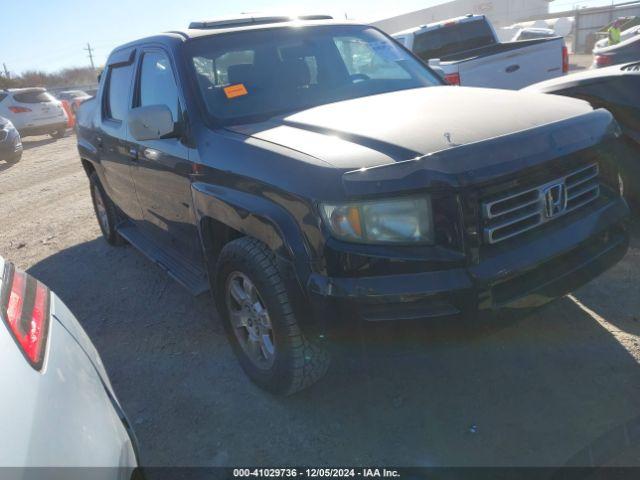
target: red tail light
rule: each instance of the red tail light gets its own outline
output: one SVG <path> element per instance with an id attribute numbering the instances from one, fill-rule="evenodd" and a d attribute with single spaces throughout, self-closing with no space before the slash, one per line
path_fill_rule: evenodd
<path id="1" fill-rule="evenodd" d="M 449 74 L 445 75 L 444 79 L 447 84 L 452 85 L 461 85 L 461 79 L 459 73 L 452 73 L 454 74 Z"/>
<path id="2" fill-rule="evenodd" d="M 563 74 L 564 72 L 565 74 L 569 72 L 569 56 L 568 49 L 565 45 L 562 50 Z"/>
<path id="3" fill-rule="evenodd" d="M 10 331 L 16 343 L 27 360 L 34 369 L 40 370 L 43 364 L 49 325 L 49 291 L 47 287 L 27 274 L 14 268 L 8 262 L 5 266 L 3 283 L 0 287 L 0 316 Z"/>
<path id="4" fill-rule="evenodd" d="M 595 57 L 596 65 L 599 67 L 604 67 L 612 65 L 613 61 L 612 57 L 608 55 L 598 55 Z"/>
<path id="5" fill-rule="evenodd" d="M 27 113 L 32 111 L 31 109 L 24 107 L 20 107 L 12 106 L 8 109 L 14 113 Z"/>

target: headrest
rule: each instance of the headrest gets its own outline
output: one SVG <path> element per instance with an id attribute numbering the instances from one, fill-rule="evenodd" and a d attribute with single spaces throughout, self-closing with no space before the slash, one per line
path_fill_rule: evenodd
<path id="1" fill-rule="evenodd" d="M 311 76 L 309 67 L 305 60 L 297 58 L 293 59 L 288 59 L 282 62 L 282 74 L 283 80 L 287 85 L 300 86 L 309 85 Z"/>
<path id="2" fill-rule="evenodd" d="M 236 64 L 228 67 L 228 79 L 229 83 L 234 84 L 242 83 L 249 85 L 254 85 L 258 84 L 257 76 L 257 72 L 255 66 L 251 64 Z"/>

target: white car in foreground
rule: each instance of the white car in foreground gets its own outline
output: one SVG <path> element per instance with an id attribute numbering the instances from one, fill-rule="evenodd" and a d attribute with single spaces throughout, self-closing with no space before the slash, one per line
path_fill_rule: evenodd
<path id="1" fill-rule="evenodd" d="M 0 425 L 0 467 L 15 467 L 6 471 L 21 471 L 25 468 L 38 467 L 91 467 L 91 478 L 128 479 L 139 475 L 136 441 L 125 415 L 115 395 L 99 355 L 89 338 L 73 315 L 56 295 L 40 282 L 0 258 Z"/>
<path id="2" fill-rule="evenodd" d="M 17 88 L 13 89 L 0 90 L 0 116 L 7 118 L 12 122 L 22 137 L 34 135 L 41 135 L 48 134 L 55 138 L 61 138 L 65 135 L 68 124 L 68 117 L 60 101 L 56 99 L 43 88 Z"/>

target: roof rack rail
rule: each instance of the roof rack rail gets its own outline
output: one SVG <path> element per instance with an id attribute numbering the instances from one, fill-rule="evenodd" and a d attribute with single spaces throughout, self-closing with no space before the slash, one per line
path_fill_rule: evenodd
<path id="1" fill-rule="evenodd" d="M 298 20 L 305 20 L 309 21 L 318 20 L 332 20 L 333 16 L 322 14 L 309 14 L 307 15 L 245 15 L 237 17 L 232 17 L 216 19 L 208 21 L 194 21 L 189 24 L 189 29 L 217 29 L 274 23 L 280 23 Z"/>

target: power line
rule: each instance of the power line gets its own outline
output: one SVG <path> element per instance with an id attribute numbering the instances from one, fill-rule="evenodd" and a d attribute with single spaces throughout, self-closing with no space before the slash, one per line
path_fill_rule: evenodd
<path id="1" fill-rule="evenodd" d="M 88 57 L 89 57 L 92 69 L 95 70 L 95 68 L 93 56 L 93 50 L 90 44 L 91 43 L 87 43 L 87 47 L 83 50 L 86 50 L 88 53 Z"/>

